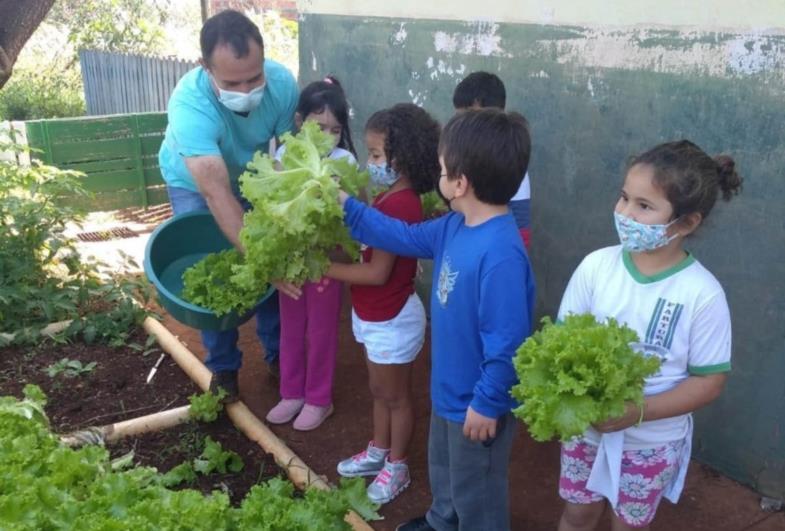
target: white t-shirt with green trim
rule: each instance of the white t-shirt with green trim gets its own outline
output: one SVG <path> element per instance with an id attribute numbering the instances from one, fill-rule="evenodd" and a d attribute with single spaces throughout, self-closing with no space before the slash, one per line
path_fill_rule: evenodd
<path id="1" fill-rule="evenodd" d="M 724 292 L 716 278 L 691 255 L 675 266 L 654 276 L 647 276 L 638 271 L 630 255 L 619 245 L 598 250 L 588 255 L 576 269 L 566 289 L 559 311 L 559 320 L 569 314 L 591 313 L 599 320 L 613 318 L 636 331 L 641 341 L 633 347 L 647 355 L 659 357 L 662 361 L 659 372 L 646 380 L 645 394 L 656 394 L 672 388 L 691 375 L 705 375 L 729 371 L 731 352 L 731 326 L 729 310 Z M 675 417 L 646 422 L 625 430 L 624 449 L 644 449 L 683 439 L 688 431 L 688 414 Z M 584 434 L 587 441 L 599 444 L 600 434 L 591 428 Z"/>

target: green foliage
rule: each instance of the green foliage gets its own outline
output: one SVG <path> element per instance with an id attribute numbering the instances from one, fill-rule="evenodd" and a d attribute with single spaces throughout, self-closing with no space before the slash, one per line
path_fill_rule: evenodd
<path id="1" fill-rule="evenodd" d="M 15 120 L 22 121 L 47 118 L 80 116 L 85 114 L 85 104 L 80 73 L 74 68 L 64 69 L 58 64 L 44 64 L 39 66 L 18 66 L 9 81 L 0 92 L 0 120 Z"/>
<path id="2" fill-rule="evenodd" d="M 197 475 L 191 462 L 184 462 L 174 467 L 165 474 L 163 476 L 161 481 L 164 486 L 171 487 L 184 483 L 188 484 L 192 484 L 197 480 Z"/>
<path id="3" fill-rule="evenodd" d="M 69 41 L 75 50 L 86 49 L 110 52 L 148 54 L 156 54 L 164 42 L 163 24 L 166 23 L 168 2 L 152 0 L 57 0 L 47 18 L 47 22 L 67 28 Z"/>
<path id="4" fill-rule="evenodd" d="M 143 280 L 118 274 L 103 278 L 99 272 L 100 263 L 87 261 L 79 254 L 74 241 L 65 235 L 67 224 L 81 219 L 81 213 L 58 200 L 63 195 L 86 197 L 88 193 L 80 186 L 77 172 L 65 171 L 34 161 L 30 167 L 7 161 L 0 161 L 0 279 L 0 332 L 16 333 L 14 341 L 21 343 L 38 341 L 38 331 L 48 323 L 70 319 L 74 320 L 64 335 L 80 335 L 86 342 L 101 341 L 117 346 L 124 343 L 132 327 L 143 320 L 146 313 L 131 301 L 133 296 L 148 299 L 150 290 Z M 20 146 L 0 141 L 0 151 L 21 151 Z"/>
<path id="5" fill-rule="evenodd" d="M 46 374 L 52 379 L 61 374 L 69 378 L 71 378 L 92 372 L 98 364 L 94 361 L 84 364 L 78 360 L 73 360 L 66 358 L 62 358 L 62 359 L 48 366 L 45 370 Z"/>
<path id="6" fill-rule="evenodd" d="M 250 289 L 231 281 L 234 267 L 239 266 L 243 263 L 243 256 L 235 248 L 216 253 L 210 254 L 183 273 L 184 288 L 181 296 L 186 300 L 196 305 L 209 308 L 219 315 L 225 314 L 235 309 L 241 312 L 251 308 L 257 304 L 261 297 L 259 289 L 255 286 Z"/>
<path id="7" fill-rule="evenodd" d="M 433 190 L 421 196 L 422 207 L 424 219 L 432 219 L 440 216 L 447 212 L 447 209 L 444 202 L 435 190 Z"/>
<path id="8" fill-rule="evenodd" d="M 232 309 L 241 312 L 252 308 L 272 280 L 286 280 L 297 284 L 321 278 L 329 265 L 329 254 L 338 246 L 357 257 L 358 250 L 343 223 L 343 210 L 338 202 L 339 188 L 356 195 L 367 183 L 368 176 L 345 159 L 335 160 L 327 158 L 333 146 L 333 137 L 321 131 L 315 122 L 306 122 L 296 137 L 286 133 L 283 138 L 286 149 L 281 161 L 282 171 L 277 171 L 271 158 L 266 154 L 257 153 L 240 179 L 241 191 L 254 207 L 245 216 L 239 238 L 246 252 L 243 257 L 229 252 L 210 266 L 200 262 L 184 275 L 185 293 L 200 293 L 199 304 L 211 309 L 220 315 Z M 226 292 L 226 285 L 234 285 L 238 288 Z M 229 279 L 222 276 L 230 269 L 233 273 Z"/>
<path id="9" fill-rule="evenodd" d="M 205 445 L 202 454 L 193 463 L 193 467 L 196 472 L 207 475 L 213 472 L 225 473 L 232 472 L 236 473 L 243 469 L 244 465 L 239 455 L 231 451 L 225 451 L 220 444 L 209 437 L 205 437 Z"/>
<path id="10" fill-rule="evenodd" d="M 301 498 L 294 497 L 292 484 L 277 478 L 253 487 L 239 507 L 232 507 L 226 494 L 217 491 L 208 497 L 192 489 L 173 491 L 164 486 L 178 477 L 194 479 L 187 466 L 178 467 L 163 477 L 150 467 L 126 468 L 127 456 L 116 462 L 111 461 L 107 450 L 99 446 L 87 446 L 75 449 L 64 446 L 49 430 L 43 410 L 43 396 L 39 389 L 28 388 L 24 401 L 9 397 L 0 397 L 0 461 L 3 465 L 0 474 L 0 518 L 4 529 L 33 531 L 41 529 L 128 530 L 135 529 L 152 530 L 237 531 L 247 529 L 275 531 L 347 530 L 351 527 L 342 519 L 360 492 L 364 493 L 364 483 L 360 477 L 336 491 L 309 491 Z M 377 509 L 365 499 L 360 509 L 370 515 Z"/>
<path id="11" fill-rule="evenodd" d="M 216 420 L 219 414 L 223 409 L 223 404 L 222 402 L 226 395 L 225 389 L 220 389 L 218 393 L 214 394 L 209 391 L 199 394 L 195 394 L 189 397 L 190 407 L 189 414 L 192 419 L 205 422 L 212 422 Z"/>
<path id="12" fill-rule="evenodd" d="M 542 442 L 557 436 L 564 441 L 581 434 L 593 423 L 601 422 L 624 413 L 626 401 L 642 404 L 644 379 L 658 370 L 660 363 L 658 359 L 641 355 L 630 348 L 630 343 L 638 341 L 637 333 L 611 319 L 605 324 L 597 322 L 591 314 L 567 316 L 563 323 L 553 324 L 548 317 L 543 319 L 543 328 L 525 341 L 518 350 L 514 363 L 520 383 L 512 388 L 512 394 L 522 405 L 513 411 L 515 415 L 525 421 L 533 438 Z"/>

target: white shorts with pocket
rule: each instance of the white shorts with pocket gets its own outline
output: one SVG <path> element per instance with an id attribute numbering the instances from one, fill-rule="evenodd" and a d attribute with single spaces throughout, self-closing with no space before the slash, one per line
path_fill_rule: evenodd
<path id="1" fill-rule="evenodd" d="M 424 307 L 418 295 L 414 293 L 409 298 L 397 316 L 387 321 L 372 322 L 362 320 L 352 309 L 352 327 L 356 341 L 364 345 L 370 362 L 381 364 L 403 364 L 412 362 L 416 358 L 424 343 L 426 320 Z"/>

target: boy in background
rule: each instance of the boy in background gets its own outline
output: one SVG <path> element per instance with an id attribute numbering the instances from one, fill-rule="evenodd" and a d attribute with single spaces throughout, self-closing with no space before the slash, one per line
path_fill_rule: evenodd
<path id="1" fill-rule="evenodd" d="M 453 95 L 453 105 L 456 111 L 462 111 L 468 109 L 495 108 L 504 110 L 506 105 L 506 92 L 504 84 L 498 76 L 489 72 L 478 71 L 470 74 L 457 85 Z M 530 205 L 531 193 L 530 180 L 528 172 L 524 175 L 523 181 L 515 194 L 511 199 L 508 206 L 515 219 L 521 237 L 528 252 L 530 245 Z"/>

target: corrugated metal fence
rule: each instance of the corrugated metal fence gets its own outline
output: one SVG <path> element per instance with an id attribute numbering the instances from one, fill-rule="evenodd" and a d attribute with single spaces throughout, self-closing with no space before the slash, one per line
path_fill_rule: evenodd
<path id="1" fill-rule="evenodd" d="M 165 111 L 169 97 L 178 81 L 187 71 L 197 66 L 196 62 L 172 59 L 166 59 L 136 55 L 127 55 L 86 50 L 81 50 L 79 54 L 88 115 L 99 115 Z"/>

